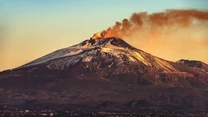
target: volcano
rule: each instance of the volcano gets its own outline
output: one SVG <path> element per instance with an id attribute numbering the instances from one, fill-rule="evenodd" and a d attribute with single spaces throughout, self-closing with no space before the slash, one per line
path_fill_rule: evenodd
<path id="1" fill-rule="evenodd" d="M 4 71 L 0 72 L 0 105 L 21 108 L 61 108 L 73 108 L 97 110 L 124 111 L 130 110 L 139 112 L 160 111 L 176 111 L 185 112 L 208 111 L 208 65 L 200 61 L 180 60 L 176 62 L 168 61 L 145 52 L 130 45 L 120 38 L 111 37 L 109 38 L 90 39 L 84 41 L 79 44 L 58 50 L 37 59 L 14 69 Z"/>

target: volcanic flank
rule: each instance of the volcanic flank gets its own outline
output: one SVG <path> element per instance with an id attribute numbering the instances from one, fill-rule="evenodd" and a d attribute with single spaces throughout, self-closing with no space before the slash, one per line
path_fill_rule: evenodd
<path id="1" fill-rule="evenodd" d="M 161 110 L 166 110 L 170 109 L 176 111 L 186 110 L 193 111 L 208 111 L 208 79 L 208 70 L 207 64 L 197 61 L 197 63 L 189 61 L 181 60 L 177 62 L 173 62 L 162 59 L 131 46 L 122 39 L 113 37 L 105 38 L 101 34 L 97 33 L 90 39 L 73 46 L 61 49 L 53 52 L 12 70 L 4 71 L 0 73 L 0 105 L 7 105 L 16 107 L 29 108 L 46 107 L 47 104 L 54 108 L 58 105 L 68 108 L 79 108 L 83 109 L 90 108 L 93 110 L 112 110 L 121 111 L 130 110 L 140 112 L 142 108 L 148 111 L 152 109 Z"/>

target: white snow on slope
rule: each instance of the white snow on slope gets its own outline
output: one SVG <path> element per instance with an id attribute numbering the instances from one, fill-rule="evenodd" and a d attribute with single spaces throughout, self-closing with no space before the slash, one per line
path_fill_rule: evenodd
<path id="1" fill-rule="evenodd" d="M 159 58 L 153 56 L 149 54 L 142 51 L 131 49 L 130 49 L 127 47 L 122 47 L 114 45 L 111 44 L 110 41 L 102 45 L 97 42 L 96 43 L 92 45 L 89 43 L 88 42 L 84 44 L 82 43 L 77 45 L 62 49 L 56 51 L 44 56 L 29 63 L 20 67 L 27 67 L 40 64 L 45 63 L 52 60 L 62 58 L 62 60 L 58 60 L 58 62 L 53 64 L 53 65 L 58 66 L 64 66 L 62 65 L 68 66 L 72 65 L 76 63 L 80 60 L 82 59 L 83 62 L 90 62 L 94 56 L 89 56 L 96 52 L 97 49 L 95 48 L 99 47 L 101 53 L 107 53 L 118 58 L 122 63 L 123 55 L 127 56 L 130 62 L 140 62 L 147 66 L 151 67 L 153 66 L 159 69 L 161 68 L 167 70 L 167 71 L 171 70 L 173 71 L 177 71 L 177 69 L 176 69 L 166 61 Z M 63 58 L 63 57 L 67 57 L 68 58 Z M 53 66 L 49 66 L 47 67 L 51 67 Z"/>

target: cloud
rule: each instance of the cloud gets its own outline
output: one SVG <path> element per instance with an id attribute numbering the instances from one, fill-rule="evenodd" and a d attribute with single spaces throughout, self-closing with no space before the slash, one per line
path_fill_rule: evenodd
<path id="1" fill-rule="evenodd" d="M 102 31 L 101 34 L 105 37 L 113 37 L 111 36 L 119 37 L 125 40 L 138 48 L 142 49 L 150 53 L 170 60 L 175 60 L 183 58 L 192 59 L 198 59 L 206 62 L 208 57 L 208 11 L 203 11 L 191 9 L 180 9 L 176 10 L 166 10 L 162 12 L 155 13 L 149 14 L 146 12 L 133 13 L 129 19 L 124 19 L 120 22 L 117 21 L 114 26 L 110 27 L 106 30 Z"/>

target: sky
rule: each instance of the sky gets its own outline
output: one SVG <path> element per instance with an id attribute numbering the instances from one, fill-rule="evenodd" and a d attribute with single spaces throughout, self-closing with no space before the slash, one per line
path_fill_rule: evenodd
<path id="1" fill-rule="evenodd" d="M 167 9 L 190 9 L 207 10 L 208 2 L 207 0 L 0 0 L 0 71 L 17 67 L 33 60 L 49 53 L 58 49 L 64 48 L 81 42 L 86 39 L 88 39 L 95 33 L 106 29 L 114 25 L 116 21 L 121 21 L 125 18 L 129 18 L 134 12 L 146 12 L 149 14 L 163 11 Z M 190 56 L 189 55 L 185 56 L 181 52 L 181 56 L 173 57 L 169 54 L 160 54 L 163 52 L 153 52 L 152 50 L 152 54 L 169 60 L 176 61 L 181 57 L 189 59 L 196 59 L 201 60 L 208 63 L 207 56 L 200 56 L 199 58 Z M 126 41 L 135 46 L 138 44 L 132 44 L 135 43 L 127 39 Z M 146 49 L 147 52 L 151 53 L 151 50 Z M 202 55 L 206 53 L 205 48 Z"/>

